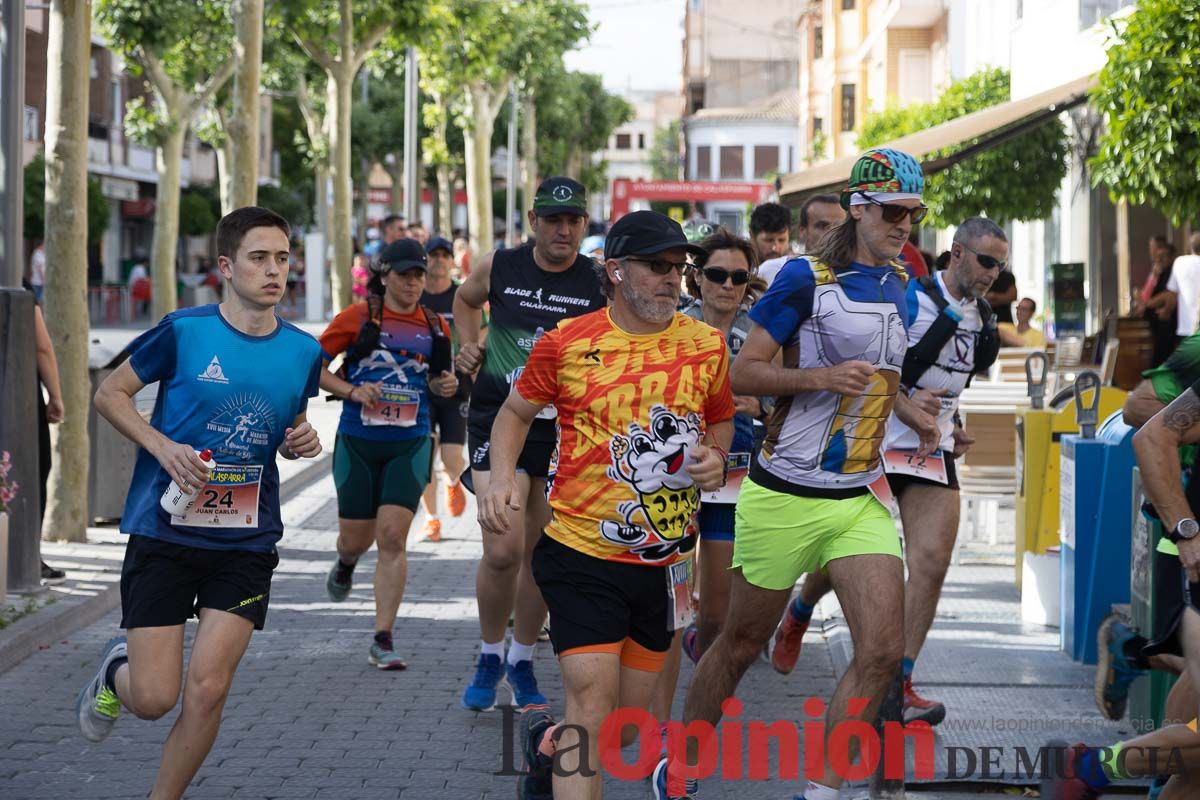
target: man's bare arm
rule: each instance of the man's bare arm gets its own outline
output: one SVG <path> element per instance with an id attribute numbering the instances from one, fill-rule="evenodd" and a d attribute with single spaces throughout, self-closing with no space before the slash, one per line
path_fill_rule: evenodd
<path id="1" fill-rule="evenodd" d="M 1179 521 L 1193 515 L 1184 493 L 1178 449 L 1182 445 L 1200 442 L 1200 398 L 1190 387 L 1168 406 L 1149 420 L 1134 437 L 1133 444 L 1146 492 L 1162 519 L 1166 530 L 1173 530 Z"/>
<path id="2" fill-rule="evenodd" d="M 479 346 L 480 334 L 482 322 L 482 310 L 487 301 L 490 288 L 490 275 L 494 250 L 484 255 L 480 262 L 456 291 L 453 306 L 456 333 L 462 346 L 469 345 Z"/>
<path id="3" fill-rule="evenodd" d="M 1123 406 L 1123 419 L 1126 424 L 1136 428 L 1140 428 L 1155 415 L 1166 407 L 1159 398 L 1150 380 L 1142 380 L 1128 396 Z"/>

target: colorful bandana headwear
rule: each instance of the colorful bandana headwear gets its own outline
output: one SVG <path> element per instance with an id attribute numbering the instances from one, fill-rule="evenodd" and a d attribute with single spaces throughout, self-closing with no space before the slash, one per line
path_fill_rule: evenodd
<path id="1" fill-rule="evenodd" d="M 840 205 L 847 210 L 855 193 L 862 192 L 889 194 L 921 194 L 924 182 L 920 164 L 909 154 L 893 149 L 880 148 L 867 151 L 856 161 L 847 184 L 840 194 Z"/>

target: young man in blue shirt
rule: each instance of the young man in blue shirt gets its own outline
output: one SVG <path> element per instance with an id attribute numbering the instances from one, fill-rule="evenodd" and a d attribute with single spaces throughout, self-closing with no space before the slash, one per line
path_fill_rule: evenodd
<path id="1" fill-rule="evenodd" d="M 217 229 L 218 267 L 227 284 L 224 303 L 172 312 L 129 345 L 129 358 L 101 384 L 94 401 L 99 412 L 140 448 L 120 528 L 130 536 L 122 572 L 122 626 L 128 633 L 107 643 L 97 674 L 80 693 L 75 707 L 82 733 L 92 742 L 109 735 L 123 705 L 141 719 L 158 719 L 173 709 L 180 697 L 185 621 L 199 617 L 180 714 L 168 736 L 151 799 L 180 798 L 213 745 L 233 675 L 255 629 L 263 629 L 282 526 L 276 453 L 288 459 L 317 457 L 322 449 L 316 432 L 306 420 L 307 399 L 316 395 L 321 364 L 320 347 L 313 337 L 276 317 L 275 307 L 284 295 L 288 270 L 289 224 L 268 209 L 246 206 L 222 218 Z M 197 500 L 179 516 L 171 516 L 159 504 L 172 480 Z M 132 399 L 143 386 L 159 382 L 158 398 L 149 424 L 137 412 Z M 196 451 L 209 449 L 216 464 L 209 473 Z"/>

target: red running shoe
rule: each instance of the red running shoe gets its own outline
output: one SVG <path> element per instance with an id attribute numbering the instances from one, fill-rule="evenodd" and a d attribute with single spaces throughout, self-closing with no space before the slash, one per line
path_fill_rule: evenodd
<path id="1" fill-rule="evenodd" d="M 903 720 L 905 724 L 918 720 L 927 722 L 932 726 L 936 726 L 944 720 L 946 713 L 945 704 L 923 698 L 914 691 L 911 676 L 904 680 L 903 697 Z"/>

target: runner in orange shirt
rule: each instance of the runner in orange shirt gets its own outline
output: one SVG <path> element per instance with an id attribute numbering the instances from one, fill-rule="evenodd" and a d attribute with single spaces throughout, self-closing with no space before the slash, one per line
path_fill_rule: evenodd
<path id="1" fill-rule="evenodd" d="M 597 765 L 597 741 L 603 719 L 619 705 L 647 707 L 675 631 L 690 623 L 688 580 L 697 533 L 695 519 L 701 493 L 723 485 L 734 410 L 728 375 L 728 351 L 721 332 L 677 312 L 681 276 L 697 246 L 688 244 L 679 224 L 656 212 L 638 211 L 615 223 L 606 240 L 604 277 L 611 307 L 561 322 L 536 343 L 524 371 L 495 420 L 491 435 L 492 482 L 479 499 L 479 517 L 485 536 L 511 536 L 508 510 L 520 506 L 515 477 L 516 459 L 530 425 L 544 405 L 555 404 L 559 422 L 558 463 L 549 498 L 554 517 L 533 552 L 533 574 L 552 617 L 551 637 L 563 673 L 566 696 L 565 724 L 557 733 L 547 709 L 527 709 L 521 719 L 529 773 L 521 785 L 523 798 L 597 797 L 601 775 L 579 769 L 581 760 Z M 557 745 L 575 752 L 561 756 L 559 774 L 550 775 L 553 753 Z"/>

